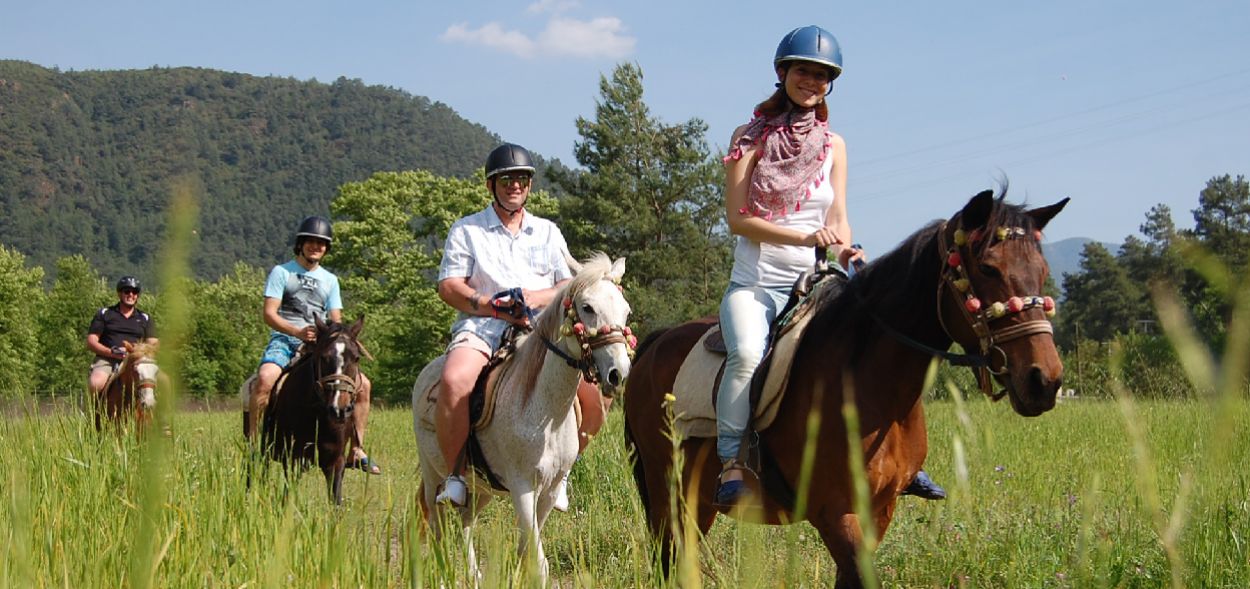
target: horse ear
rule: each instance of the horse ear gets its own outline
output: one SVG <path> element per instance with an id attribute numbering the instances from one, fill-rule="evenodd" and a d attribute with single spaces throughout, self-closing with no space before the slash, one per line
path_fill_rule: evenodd
<path id="1" fill-rule="evenodd" d="M 326 331 L 327 325 L 320 316 L 314 316 L 314 322 L 318 332 Z"/>
<path id="2" fill-rule="evenodd" d="M 990 190 L 985 190 L 972 197 L 959 214 L 960 220 L 959 228 L 969 230 L 985 226 L 989 220 L 994 203 L 994 193 Z"/>
<path id="3" fill-rule="evenodd" d="M 619 283 L 623 276 L 625 269 L 626 258 L 623 257 L 616 260 L 607 274 L 607 277 L 613 281 Z"/>
<path id="4" fill-rule="evenodd" d="M 135 347 L 133 343 L 129 341 L 123 341 L 123 346 L 124 348 L 128 353 L 133 352 L 134 348 Z"/>
<path id="5" fill-rule="evenodd" d="M 1048 224 L 1050 220 L 1060 212 L 1071 199 L 1066 197 L 1061 200 L 1051 205 L 1037 208 L 1027 211 L 1026 214 L 1033 218 L 1035 229 L 1040 231 Z"/>
<path id="6" fill-rule="evenodd" d="M 363 327 L 365 318 L 363 313 L 361 316 L 353 323 L 349 326 L 348 330 L 349 336 L 353 339 L 357 339 Z"/>
<path id="7" fill-rule="evenodd" d="M 582 269 L 582 265 L 572 256 L 565 247 L 561 252 L 568 266 L 574 275 L 576 275 L 580 273 Z"/>

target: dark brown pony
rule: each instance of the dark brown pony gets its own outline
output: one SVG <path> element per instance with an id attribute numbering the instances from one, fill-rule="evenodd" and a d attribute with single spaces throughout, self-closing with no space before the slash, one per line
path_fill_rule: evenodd
<path id="1" fill-rule="evenodd" d="M 158 343 L 138 343 L 124 342 L 126 355 L 116 371 L 109 379 L 98 401 L 99 404 L 95 413 L 95 425 L 98 431 L 103 427 L 102 416 L 106 416 L 113 424 L 120 426 L 125 418 L 133 415 L 137 434 L 141 435 L 149 422 L 156 403 L 156 389 L 158 370 L 156 359 Z"/>
<path id="2" fill-rule="evenodd" d="M 927 369 L 935 355 L 974 366 L 985 391 L 996 380 L 1019 414 L 1033 417 L 1053 408 L 1063 369 L 1047 317 L 1054 301 L 1040 296 L 1048 271 L 1039 243 L 1042 228 L 1068 201 L 1030 211 L 1007 203 L 987 191 L 972 198 L 949 222 L 934 222 L 864 269 L 841 289 L 824 289 L 791 364 L 787 388 L 774 423 L 758 435 L 761 470 L 756 493 L 761 521 L 774 525 L 806 519 L 816 528 L 837 566 L 836 587 L 859 587 L 862 583 L 855 558 L 862 541 L 862 529 L 854 508 L 847 429 L 842 410 L 845 399 L 856 407 L 873 524 L 882 537 L 891 522 L 897 497 L 920 470 L 928 450 L 921 395 Z M 714 321 L 703 319 L 650 335 L 640 348 L 625 394 L 626 443 L 632 450 L 634 474 L 665 574 L 673 559 L 675 522 L 689 521 L 706 534 L 718 511 L 712 503 L 720 467 L 713 438 L 691 438 L 681 442 L 684 463 L 680 501 L 673 501 L 673 450 L 663 396 L 670 392 L 683 359 Z M 795 512 L 809 415 L 820 414 L 805 513 Z M 977 353 L 958 356 L 947 352 L 953 341 Z M 692 518 L 675 518 L 670 506 L 682 504 Z"/>
<path id="3" fill-rule="evenodd" d="M 289 470 L 293 465 L 301 472 L 315 461 L 325 476 L 329 493 L 336 504 L 342 503 L 342 481 L 354 427 L 351 417 L 354 408 L 359 377 L 359 363 L 363 350 L 358 339 L 364 321 L 362 317 L 350 325 L 316 320 L 317 338 L 309 350 L 307 345 L 304 354 L 279 378 L 263 416 L 262 447 L 267 449 L 272 459 L 281 462 Z"/>

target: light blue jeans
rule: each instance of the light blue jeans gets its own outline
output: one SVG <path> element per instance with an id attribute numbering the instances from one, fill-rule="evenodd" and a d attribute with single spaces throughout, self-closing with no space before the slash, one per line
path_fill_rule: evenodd
<path id="1" fill-rule="evenodd" d="M 720 306 L 720 324 L 727 351 L 727 359 L 723 377 L 717 395 L 718 455 L 722 462 L 737 458 L 743 435 L 749 423 L 749 391 L 751 379 L 765 352 L 770 325 L 789 298 L 791 287 L 742 286 L 731 282 Z"/>

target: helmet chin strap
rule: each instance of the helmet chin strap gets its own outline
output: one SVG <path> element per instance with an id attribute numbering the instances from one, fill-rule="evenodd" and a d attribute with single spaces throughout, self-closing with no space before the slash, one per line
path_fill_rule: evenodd
<path id="1" fill-rule="evenodd" d="M 495 196 L 494 201 L 495 206 L 502 210 L 508 214 L 510 218 L 515 217 L 515 215 L 523 210 L 526 203 L 524 202 L 514 210 L 510 210 L 499 200 L 498 196 Z"/>

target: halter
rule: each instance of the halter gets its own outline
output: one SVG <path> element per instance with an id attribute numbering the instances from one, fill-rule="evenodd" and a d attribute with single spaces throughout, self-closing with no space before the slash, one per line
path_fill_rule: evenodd
<path id="1" fill-rule="evenodd" d="M 999 344 L 1038 334 L 1054 334 L 1050 319 L 1056 312 L 1054 300 L 1048 296 L 1033 295 L 1013 296 L 1004 301 L 996 301 L 984 306 L 974 289 L 962 260 L 975 258 L 967 248 L 985 238 L 980 229 L 973 230 L 970 234 L 959 228 L 953 233 L 953 244 L 946 244 L 946 223 L 938 231 L 939 255 L 943 256 L 941 278 L 937 292 L 938 320 L 947 336 L 954 340 L 943 318 L 941 298 L 945 287 L 949 287 L 961 311 L 977 338 L 980 352 L 979 356 L 966 355 L 979 361 L 967 364 L 975 369 L 979 386 L 985 394 L 996 401 L 1006 395 L 1005 391 L 993 393 L 991 374 L 1000 375 L 1007 372 L 1007 355 Z M 1025 321 L 996 329 L 991 324 L 1035 308 L 1040 308 L 1047 318 Z M 989 238 L 991 243 L 1027 237 L 1029 233 L 1022 227 L 999 227 Z M 1032 237 L 1040 242 L 1042 232 L 1034 230 Z"/>
<path id="2" fill-rule="evenodd" d="M 326 396 L 336 394 L 340 392 L 345 392 L 349 394 L 348 404 L 344 411 L 344 415 L 349 415 L 353 412 L 358 393 L 355 379 L 344 374 L 331 374 L 317 378 L 314 383 L 319 392 L 319 397 L 323 403 L 329 398 L 328 408 L 332 407 L 333 397 Z M 320 353 L 314 353 L 314 375 L 321 373 L 322 362 Z M 332 336 L 337 339 L 339 334 Z M 365 352 L 362 346 L 361 351 Z"/>

